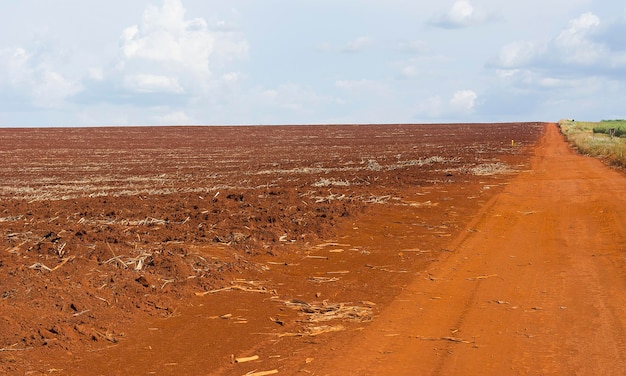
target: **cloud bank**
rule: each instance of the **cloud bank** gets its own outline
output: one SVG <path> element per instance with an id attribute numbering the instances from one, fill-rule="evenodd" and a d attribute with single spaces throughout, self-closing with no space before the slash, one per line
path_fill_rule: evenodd
<path id="1" fill-rule="evenodd" d="M 13 103 L 18 102 L 18 109 L 25 110 L 35 108 L 60 108 L 64 106 L 67 99 L 82 90 L 80 82 L 74 81 L 55 69 L 56 56 L 47 56 L 40 52 L 31 52 L 21 47 L 17 48 L 0 50 L 0 87 L 4 87 L 3 91 L 5 96 L 11 98 Z"/>
<path id="2" fill-rule="evenodd" d="M 432 18 L 429 23 L 433 26 L 448 29 L 456 29 L 479 25 L 484 23 L 490 20 L 491 16 L 482 10 L 474 7 L 468 0 L 457 0 L 447 12 L 438 15 Z"/>
<path id="3" fill-rule="evenodd" d="M 234 82 L 240 75 L 236 72 L 228 72 L 228 62 L 246 59 L 248 52 L 248 43 L 239 32 L 212 30 L 204 18 L 187 18 L 185 9 L 180 0 L 165 0 L 161 7 L 149 6 L 145 11 L 139 24 L 129 26 L 121 33 L 118 57 L 105 70 L 91 88 L 94 93 L 85 92 L 85 97 L 104 102 L 117 102 L 120 96 L 125 98 L 144 97 L 147 105 L 170 103 L 172 96 L 180 96 L 181 101 L 193 101 L 209 94 L 223 81 Z M 102 72 L 102 68 L 97 67 L 93 70 Z M 99 83 L 106 81 L 105 87 Z"/>
<path id="4" fill-rule="evenodd" d="M 579 0 L 546 2 L 531 0 L 524 4 L 486 0 L 452 0 L 441 3 L 418 3 L 407 0 L 351 2 L 251 2 L 236 0 L 229 2 L 209 2 L 198 0 L 139 0 L 131 3 L 114 0 L 94 6 L 67 0 L 58 0 L 55 6 L 36 6 L 31 2 L 9 2 L 0 18 L 0 125 L 229 124 L 266 124 L 475 121 L 509 121 L 519 119 L 590 118 L 624 117 L 626 60 L 626 16 L 622 5 Z"/>
<path id="5" fill-rule="evenodd" d="M 587 12 L 569 21 L 568 25 L 552 38 L 546 41 L 521 41 L 508 44 L 502 48 L 498 57 L 493 65 L 502 69 L 522 69 L 541 70 L 550 74 L 575 76 L 586 75 L 593 71 L 595 75 L 610 76 L 622 76 L 626 70 L 626 52 L 621 43 L 615 43 L 613 31 L 622 24 L 616 23 L 604 25 L 600 18 L 591 12 Z"/>

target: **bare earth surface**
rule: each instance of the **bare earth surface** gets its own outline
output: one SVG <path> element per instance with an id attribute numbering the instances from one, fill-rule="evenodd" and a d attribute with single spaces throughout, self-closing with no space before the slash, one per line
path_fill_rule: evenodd
<path id="1" fill-rule="evenodd" d="M 210 375 L 278 374 L 355 375 L 396 374 L 624 374 L 626 353 L 626 177 L 594 160 L 573 154 L 552 123 L 423 126 L 409 125 L 385 126 L 112 128 L 39 130 L 0 130 L 0 235 L 0 371 L 11 374 L 113 375 L 117 374 Z"/>
<path id="2" fill-rule="evenodd" d="M 428 277 L 415 279 L 379 317 L 376 321 L 346 347 L 351 350 L 323 361 L 316 367 L 316 374 L 355 374 L 458 375 L 462 374 L 579 375 L 626 375 L 626 200 L 626 179 L 622 173 L 608 169 L 596 160 L 575 155 L 563 141 L 555 126 L 551 125 L 545 137 L 535 151 L 531 170 L 514 179 L 503 192 L 492 199 L 472 222 L 465 233 L 453 241 L 449 247 L 455 252 L 445 260 L 432 264 L 426 271 Z"/>

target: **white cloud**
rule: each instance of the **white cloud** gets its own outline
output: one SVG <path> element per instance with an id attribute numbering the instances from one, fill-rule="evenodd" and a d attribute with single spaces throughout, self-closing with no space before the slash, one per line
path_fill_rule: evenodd
<path id="1" fill-rule="evenodd" d="M 373 41 L 371 38 L 367 37 L 361 36 L 350 42 L 344 46 L 341 50 L 342 52 L 351 53 L 361 52 L 362 51 L 366 48 L 371 45 Z"/>
<path id="2" fill-rule="evenodd" d="M 169 93 L 180 94 L 184 92 L 184 90 L 180 85 L 177 78 L 162 75 L 142 74 L 138 74 L 136 75 L 130 75 L 125 77 L 124 82 L 124 86 L 129 90 L 140 93 Z"/>
<path id="3" fill-rule="evenodd" d="M 162 64 L 162 68 L 185 69 L 200 77 L 206 77 L 210 74 L 209 65 L 209 58 L 214 50 L 216 36 L 209 32 L 206 21 L 200 18 L 185 20 L 185 10 L 180 0 L 164 0 L 162 7 L 149 6 L 144 13 L 141 25 L 132 25 L 124 30 L 121 39 L 121 51 L 125 60 L 141 60 L 155 64 Z"/>
<path id="4" fill-rule="evenodd" d="M 400 52 L 404 52 L 418 54 L 422 54 L 430 51 L 431 49 L 429 43 L 423 40 L 405 40 L 397 43 L 397 48 Z"/>
<path id="5" fill-rule="evenodd" d="M 323 52 L 330 52 L 353 53 L 358 53 L 364 51 L 365 49 L 373 44 L 373 39 L 365 36 L 360 36 L 348 42 L 342 46 L 337 47 L 332 44 L 328 42 L 324 42 L 318 45 L 316 49 Z"/>
<path id="6" fill-rule="evenodd" d="M 521 41 L 508 44 L 501 48 L 500 53 L 494 65 L 499 68 L 515 69 L 520 68 L 547 71 L 551 74 L 585 75 L 592 71 L 599 75 L 623 74 L 626 69 L 626 52 L 619 49 L 612 50 L 609 43 L 603 41 L 610 35 L 602 34 L 602 23 L 600 18 L 591 12 L 587 12 L 569 21 L 568 25 L 556 35 L 546 41 Z M 610 29 L 611 25 L 606 26 Z"/>
<path id="7" fill-rule="evenodd" d="M 432 77 L 433 72 L 437 70 L 435 67 L 440 67 L 451 63 L 450 57 L 439 54 L 420 54 L 404 59 L 393 62 L 389 65 L 399 74 L 399 78 L 412 79 L 419 77 L 424 78 Z"/>
<path id="8" fill-rule="evenodd" d="M 550 75 L 549 73 L 536 71 L 529 69 L 506 69 L 502 70 L 497 70 L 496 74 L 500 82 L 505 84 L 519 93 L 532 93 L 538 89 L 542 91 L 558 89 L 565 89 L 567 90 L 576 89 L 586 85 L 588 86 L 591 82 L 595 82 L 594 86 L 596 86 L 598 81 L 596 78 L 580 77 L 561 77 L 558 75 Z"/>
<path id="9" fill-rule="evenodd" d="M 338 80 L 334 83 L 336 87 L 345 91 L 352 92 L 356 94 L 363 94 L 367 92 L 369 94 L 383 95 L 389 92 L 388 86 L 384 83 L 379 81 L 366 79 L 359 80 Z"/>
<path id="10" fill-rule="evenodd" d="M 324 109 L 339 105 L 340 100 L 333 96 L 320 94 L 313 89 L 296 83 L 286 83 L 269 88 L 257 86 L 240 95 L 235 103 L 225 112 L 218 114 L 210 121 L 217 123 L 232 122 L 233 116 L 238 119 L 238 123 L 261 124 L 296 124 L 322 122 L 328 114 L 324 114 Z M 278 118 L 276 114 L 281 114 Z"/>
<path id="11" fill-rule="evenodd" d="M 30 54 L 23 48 L 18 48 L 14 49 L 10 49 L 4 50 L 2 60 L 6 62 L 6 68 L 2 70 L 7 73 L 7 79 L 11 84 L 15 85 L 32 81 L 33 69 L 31 62 L 30 63 L 31 58 Z"/>
<path id="12" fill-rule="evenodd" d="M 446 101 L 439 95 L 432 96 L 421 102 L 417 105 L 416 114 L 420 117 L 434 118 L 457 119 L 462 116 L 466 116 L 470 114 L 474 111 L 478 95 L 472 90 L 467 89 L 465 90 L 459 90 L 453 93 L 449 100 Z"/>
<path id="13" fill-rule="evenodd" d="M 7 49 L 0 51 L 0 59 L 4 64 L 0 63 L 0 71 L 6 73 L 4 77 L 0 76 L 0 87 L 5 86 L 13 93 L 21 93 L 31 102 L 22 105 L 44 108 L 60 108 L 66 105 L 67 98 L 81 91 L 83 87 L 77 82 L 73 81 L 54 69 L 47 56 L 40 54 L 34 54 L 21 47 L 13 49 Z"/>
<path id="14" fill-rule="evenodd" d="M 191 117 L 187 115 L 185 111 L 181 110 L 180 111 L 176 111 L 164 114 L 164 115 L 154 117 L 157 124 L 170 125 L 187 125 L 196 124 L 196 121 Z"/>
<path id="15" fill-rule="evenodd" d="M 471 20 L 474 14 L 474 9 L 472 5 L 467 1 L 461 0 L 454 3 L 452 7 L 448 13 L 449 20 L 455 23 L 460 24 L 467 24 L 469 20 Z"/>
<path id="16" fill-rule="evenodd" d="M 568 62 L 583 64 L 589 64 L 593 63 L 605 53 L 605 48 L 601 45 L 593 42 L 590 38 L 592 34 L 600 25 L 600 20 L 598 16 L 588 12 L 575 19 L 570 21 L 568 27 L 561 32 L 554 40 L 554 46 Z"/>
<path id="17" fill-rule="evenodd" d="M 202 19 L 185 20 L 185 11 L 180 0 L 165 0 L 162 7 L 149 6 L 144 13 L 141 24 L 128 27 L 123 31 L 120 49 L 122 54 L 119 66 L 124 73 L 131 71 L 130 75 L 139 74 L 149 74 L 161 76 L 172 75 L 171 80 L 178 80 L 178 75 L 184 72 L 202 81 L 210 77 L 209 58 L 214 49 L 215 37 L 208 30 L 206 22 Z"/>
<path id="18" fill-rule="evenodd" d="M 323 42 L 319 44 L 316 49 L 319 51 L 324 52 L 331 52 L 333 49 L 333 45 L 328 42 Z"/>
<path id="19" fill-rule="evenodd" d="M 586 12 L 568 21 L 563 27 L 544 40 L 529 40 L 512 43 L 501 48 L 499 56 L 491 66 L 495 68 L 494 73 L 495 81 L 485 96 L 484 105 L 480 109 L 488 112 L 505 111 L 512 113 L 519 109 L 524 109 L 524 115 L 538 112 L 549 114 L 555 118 L 563 117 L 564 112 L 570 117 L 580 118 L 587 117 L 589 113 L 614 113 L 614 109 L 623 98 L 623 94 L 615 88 L 617 83 L 622 82 L 626 74 L 626 52 L 620 43 L 615 43 L 614 31 L 622 28 L 623 21 L 613 19 L 606 21 L 594 13 Z M 599 119 L 610 115 L 598 115 Z"/>
<path id="20" fill-rule="evenodd" d="M 241 80 L 242 76 L 239 72 L 229 72 L 222 75 L 222 77 L 223 81 L 228 82 L 236 82 Z"/>
<path id="21" fill-rule="evenodd" d="M 570 20 L 567 28 L 562 31 L 556 39 L 564 44 L 577 44 L 584 40 L 586 35 L 589 31 L 597 28 L 600 24 L 600 18 L 591 12 L 587 12 L 577 18 Z"/>
<path id="22" fill-rule="evenodd" d="M 538 43 L 525 41 L 523 42 L 513 42 L 502 47 L 498 60 L 498 64 L 502 67 L 516 67 L 523 66 L 533 61 L 538 56 L 544 53 L 546 47 Z"/>
<path id="23" fill-rule="evenodd" d="M 120 33 L 118 58 L 106 69 L 92 68 L 86 77 L 90 80 L 87 91 L 79 100 L 85 103 L 116 103 L 122 100 L 127 100 L 138 106 L 148 106 L 169 103 L 173 106 L 181 105 L 187 102 L 201 103 L 206 96 L 216 96 L 216 90 L 222 90 L 224 83 L 233 83 L 241 78 L 241 74 L 235 70 L 237 62 L 246 59 L 248 51 L 248 43 L 241 33 L 223 21 L 214 22 L 219 27 L 211 28 L 205 19 L 188 17 L 181 0 L 164 0 L 160 6 L 151 5 L 146 8 L 139 23 L 127 27 Z M 177 104 L 171 102 L 172 95 L 178 96 Z"/>
<path id="24" fill-rule="evenodd" d="M 429 43 L 423 40 L 405 40 L 397 43 L 396 48 L 399 52 L 412 55 L 411 57 L 391 64 L 399 73 L 400 77 L 411 79 L 418 77 L 423 70 L 422 65 L 428 65 L 424 62 L 431 60 L 438 57 L 428 55 L 431 51 L 431 47 Z"/>
<path id="25" fill-rule="evenodd" d="M 273 89 L 261 90 L 261 97 L 264 101 L 265 104 L 302 113 L 309 113 L 314 111 L 314 106 L 322 102 L 327 102 L 332 100 L 330 97 L 317 94 L 314 90 L 292 83 L 285 84 L 282 84 Z"/>
<path id="26" fill-rule="evenodd" d="M 465 112 L 469 112 L 473 110 L 478 96 L 474 91 L 470 90 L 460 90 L 455 92 L 449 102 L 450 106 L 454 111 Z"/>
<path id="27" fill-rule="evenodd" d="M 623 6 L 611 1 L 569 0 L 510 2 L 491 0 L 450 0 L 431 2 L 396 0 L 386 3 L 369 0 L 362 2 L 224 2 L 189 0 L 142 0 L 134 3 L 117 0 L 88 5 L 72 0 L 61 0 L 57 6 L 38 6 L 33 2 L 7 2 L 4 22 L 0 22 L 0 116 L 6 124 L 131 124 L 210 123 L 214 124 L 310 122 L 338 119 L 345 122 L 416 121 L 416 113 L 430 121 L 488 121 L 495 112 L 498 116 L 546 118 L 557 111 L 548 104 L 579 109 L 592 101 L 607 114 L 624 105 L 623 85 L 626 75 L 626 17 Z"/>
<path id="28" fill-rule="evenodd" d="M 103 81 L 105 78 L 102 68 L 93 67 L 88 69 L 88 78 L 95 81 Z"/>
<path id="29" fill-rule="evenodd" d="M 418 76 L 420 72 L 419 73 L 418 67 L 412 64 L 409 64 L 405 65 L 401 68 L 400 72 L 403 77 L 410 78 L 414 78 Z"/>
<path id="30" fill-rule="evenodd" d="M 117 29 L 113 35 L 119 36 L 117 49 L 104 61 L 91 60 L 83 73 L 84 90 L 76 95 L 71 100 L 83 110 L 75 112 L 78 120 L 90 123 L 151 124 L 195 124 L 216 121 L 223 123 L 235 123 L 242 113 L 240 103 L 249 101 L 244 97 L 252 95 L 241 89 L 248 76 L 241 71 L 242 64 L 247 59 L 249 45 L 241 29 L 237 25 L 238 13 L 232 7 L 218 15 L 219 5 L 209 7 L 211 18 L 201 18 L 189 15 L 181 0 L 158 0 L 157 4 L 146 6 L 136 23 L 126 22 L 128 26 Z M 112 117 L 107 112 L 116 110 L 124 113 L 124 117 Z M 225 20 L 218 17 L 224 15 L 231 18 Z"/>
<path id="31" fill-rule="evenodd" d="M 468 0 L 457 0 L 448 11 L 433 18 L 430 22 L 431 25 L 448 29 L 463 28 L 481 24 L 489 20 L 490 16 L 480 9 L 475 8 Z"/>
<path id="32" fill-rule="evenodd" d="M 38 79 L 33 88 L 33 93 L 34 103 L 42 107 L 60 107 L 64 105 L 66 98 L 80 91 L 81 87 L 79 84 L 71 82 L 60 74 L 49 69 L 43 68 L 39 73 Z"/>
<path id="33" fill-rule="evenodd" d="M 432 96 L 417 105 L 416 112 L 418 116 L 424 116 L 430 118 L 436 118 L 442 115 L 444 111 L 444 103 L 440 96 Z"/>

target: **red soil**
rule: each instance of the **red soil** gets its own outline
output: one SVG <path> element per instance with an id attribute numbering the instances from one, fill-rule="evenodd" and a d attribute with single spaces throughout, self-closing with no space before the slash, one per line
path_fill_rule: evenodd
<path id="1" fill-rule="evenodd" d="M 557 374 L 603 370 L 602 374 L 622 374 L 624 370 L 624 225 L 623 176 L 569 150 L 552 124 L 515 124 L 264 127 L 205 127 L 0 130 L 0 238 L 0 370 L 12 374 L 208 374 L 239 375 L 252 371 L 306 372 L 316 374 Z M 237 364 L 233 358 L 255 355 L 260 359 Z"/>

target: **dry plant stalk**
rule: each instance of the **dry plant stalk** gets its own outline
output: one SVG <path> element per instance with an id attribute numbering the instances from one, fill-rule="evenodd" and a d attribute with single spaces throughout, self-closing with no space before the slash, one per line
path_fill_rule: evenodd
<path id="1" fill-rule="evenodd" d="M 265 293 L 269 293 L 276 294 L 275 290 L 269 290 L 264 287 L 258 287 L 258 283 L 253 281 L 235 281 L 235 283 L 239 282 L 240 283 L 246 283 L 254 287 L 244 286 L 246 285 L 238 284 L 222 288 L 201 292 L 196 292 L 195 295 L 198 296 L 204 296 L 206 295 L 224 291 L 239 291 L 250 292 Z"/>
<path id="2" fill-rule="evenodd" d="M 283 333 L 278 336 L 280 337 L 312 337 L 327 333 L 336 332 L 345 330 L 345 327 L 341 325 L 330 326 L 328 325 L 324 325 L 320 326 L 311 326 L 304 328 L 303 332 L 293 333 Z"/>
<path id="3" fill-rule="evenodd" d="M 349 305 L 346 303 L 329 303 L 326 301 L 314 303 L 309 303 L 298 300 L 291 300 L 284 302 L 288 307 L 299 310 L 308 317 L 305 322 L 312 323 L 326 322 L 333 320 L 342 320 L 358 322 L 367 322 L 372 320 L 372 307 L 354 306 Z"/>
<path id="4" fill-rule="evenodd" d="M 317 325 L 318 323 L 336 320 L 359 322 L 364 322 L 371 321 L 372 317 L 372 307 L 376 304 L 369 302 L 362 302 L 365 306 L 353 306 L 348 303 L 328 303 L 327 301 L 311 303 L 295 299 L 284 302 L 288 307 L 299 310 L 301 314 L 307 316 L 305 320 L 298 320 L 307 324 L 299 333 L 285 333 L 279 334 L 279 337 L 312 337 L 327 333 L 345 330 L 344 325 Z"/>
<path id="5" fill-rule="evenodd" d="M 126 261 L 122 260 L 122 255 L 117 255 L 103 262 L 107 264 L 115 262 L 117 267 L 121 266 L 123 269 L 127 269 L 131 266 L 134 271 L 141 271 L 145 264 L 145 260 L 153 255 L 152 253 L 148 253 L 142 250 L 142 253 L 135 257 L 127 257 Z"/>
<path id="6" fill-rule="evenodd" d="M 29 240 L 26 240 L 15 246 L 6 250 L 7 252 L 11 253 L 15 253 L 25 244 L 29 242 Z"/>
<path id="7" fill-rule="evenodd" d="M 499 275 L 497 274 L 493 274 L 489 275 L 483 275 L 475 277 L 467 278 L 465 279 L 471 281 L 485 279 L 489 278 L 496 277 Z"/>
<path id="8" fill-rule="evenodd" d="M 323 243 L 315 245 L 314 248 L 322 248 L 330 246 L 337 247 L 348 247 L 351 245 L 347 244 L 341 244 L 337 242 L 326 242 L 328 243 Z"/>
<path id="9" fill-rule="evenodd" d="M 241 357 L 235 358 L 235 363 L 243 363 L 252 361 L 260 359 L 259 358 L 258 354 L 253 356 L 245 357 Z"/>
<path id="10" fill-rule="evenodd" d="M 41 270 L 45 270 L 51 272 L 57 270 L 69 261 L 75 258 L 75 256 L 70 256 L 68 257 L 63 259 L 62 262 L 53 268 L 48 268 L 45 264 L 41 263 L 35 263 L 29 267 L 30 269 Z"/>
<path id="11" fill-rule="evenodd" d="M 327 283 L 339 281 L 340 279 L 336 277 L 320 277 L 312 276 L 314 277 L 309 277 L 308 280 L 315 283 Z"/>
<path id="12" fill-rule="evenodd" d="M 11 351 L 25 351 L 31 349 L 33 347 L 19 348 L 14 347 L 18 345 L 18 343 L 15 343 L 15 344 L 2 348 L 0 348 L 0 352 Z"/>
<path id="13" fill-rule="evenodd" d="M 416 336 L 415 338 L 422 340 L 431 341 L 445 341 L 457 343 L 471 344 L 475 342 L 465 340 L 458 338 L 445 336 L 447 337 L 430 337 Z"/>
<path id="14" fill-rule="evenodd" d="M 276 374 L 278 373 L 278 370 L 276 369 L 272 369 L 274 370 L 264 371 L 253 371 L 245 374 L 244 376 L 264 376 Z"/>

